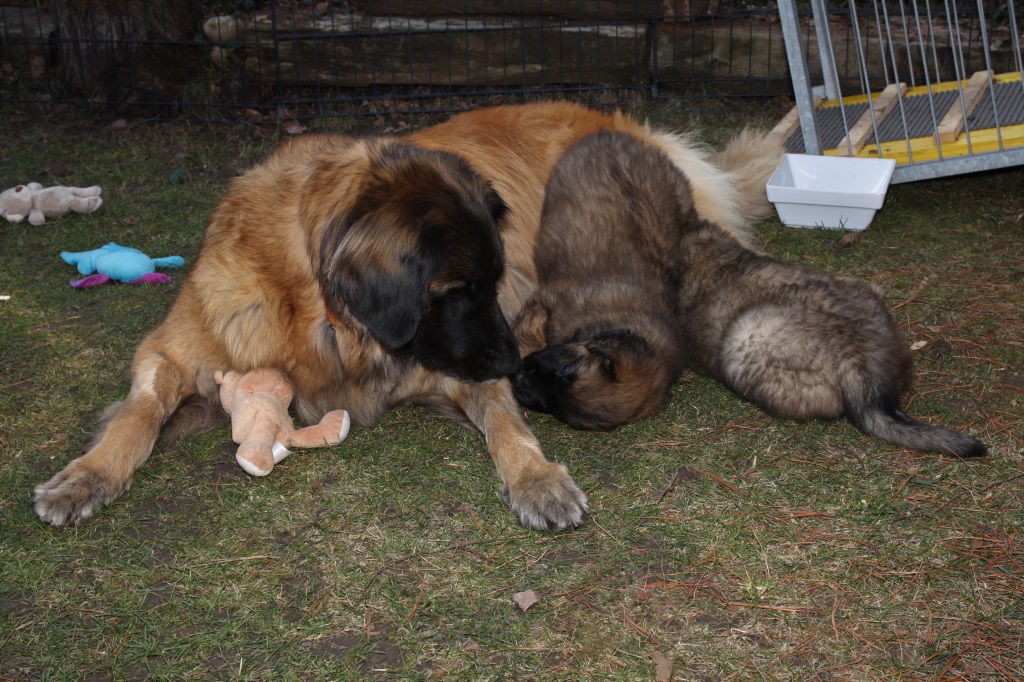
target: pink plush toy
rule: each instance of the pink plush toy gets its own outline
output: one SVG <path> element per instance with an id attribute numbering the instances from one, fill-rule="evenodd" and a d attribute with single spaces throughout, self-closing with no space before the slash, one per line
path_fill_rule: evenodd
<path id="1" fill-rule="evenodd" d="M 0 193 L 0 213 L 10 222 L 20 222 L 26 218 L 33 225 L 42 225 L 47 218 L 59 217 L 71 211 L 82 213 L 92 213 L 102 205 L 101 190 L 99 186 L 84 188 L 57 186 L 46 188 L 35 182 L 24 185 L 19 185 Z"/>
<path id="2" fill-rule="evenodd" d="M 243 374 L 233 371 L 215 373 L 215 380 L 220 386 L 220 397 L 223 408 L 231 415 L 233 441 L 239 445 L 236 456 L 239 465 L 248 473 L 255 476 L 267 476 L 274 466 L 290 454 L 288 447 L 308 448 L 338 444 L 347 437 L 350 426 L 349 414 L 344 410 L 337 410 L 327 413 L 319 424 L 296 430 L 287 409 L 294 395 L 291 385 L 280 371 L 269 368 L 260 368 Z"/>

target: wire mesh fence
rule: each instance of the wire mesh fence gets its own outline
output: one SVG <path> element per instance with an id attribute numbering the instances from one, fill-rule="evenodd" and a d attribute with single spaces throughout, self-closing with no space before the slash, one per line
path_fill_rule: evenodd
<path id="1" fill-rule="evenodd" d="M 450 112 L 486 103 L 522 101 L 542 97 L 562 97 L 599 105 L 617 106 L 669 96 L 773 96 L 791 93 L 786 54 L 775 4 L 766 0 L 534 0 L 222 0 L 216 3 L 191 0 L 17 0 L 0 3 L 0 112 L 70 109 L 104 116 L 164 119 L 268 121 L 397 112 Z M 840 56 L 849 31 L 834 31 Z M 839 28 L 849 24 L 841 10 L 831 15 Z"/>

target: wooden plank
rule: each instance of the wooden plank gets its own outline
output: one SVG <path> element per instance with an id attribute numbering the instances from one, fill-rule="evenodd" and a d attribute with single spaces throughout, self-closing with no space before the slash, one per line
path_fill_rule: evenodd
<path id="1" fill-rule="evenodd" d="M 838 156 L 856 156 L 864 146 L 874 129 L 874 125 L 880 126 L 889 114 L 896 106 L 900 98 L 905 94 L 908 86 L 904 83 L 888 85 L 874 101 L 871 107 L 866 109 L 858 120 L 850 129 L 847 134 L 836 146 L 836 152 Z"/>
<path id="2" fill-rule="evenodd" d="M 687 16 L 703 7 L 706 12 L 709 0 L 691 0 L 696 7 L 691 6 L 690 0 L 660 0 L 654 5 L 650 2 L 623 2 L 619 0 L 462 0 L 455 2 L 448 0 L 375 0 L 355 3 L 357 10 L 369 16 L 402 16 L 442 18 L 447 16 L 508 17 L 517 19 L 523 17 L 546 17 L 587 21 L 652 20 L 655 10 L 662 17 L 676 17 Z"/>
<path id="3" fill-rule="evenodd" d="M 991 71 L 981 71 L 972 75 L 962 92 L 962 107 L 960 98 L 956 99 L 948 110 L 937 128 L 936 134 L 939 144 L 955 141 L 964 128 L 965 120 L 971 116 L 982 96 L 987 90 L 991 81 Z"/>
<path id="4" fill-rule="evenodd" d="M 635 86 L 649 77 L 646 27 L 640 26 L 587 25 L 573 26 L 521 21 L 506 28 L 500 20 L 454 19 L 363 18 L 344 26 L 334 26 L 328 40 L 298 26 L 276 33 L 276 43 L 269 24 L 251 23 L 243 25 L 241 41 L 246 51 L 246 69 L 252 73 L 273 69 L 275 53 L 280 58 L 279 73 L 283 84 L 341 87 L 365 87 L 376 83 L 403 86 L 505 86 L 601 83 Z"/>
<path id="5" fill-rule="evenodd" d="M 657 24 L 656 40 L 652 40 L 649 21 L 616 26 L 613 21 L 576 26 L 546 17 L 512 14 L 512 6 L 480 0 L 448 1 L 449 14 L 434 15 L 436 0 L 408 0 L 412 9 L 428 13 L 426 19 L 400 14 L 382 16 L 378 6 L 347 15 L 310 16 L 302 13 L 278 13 L 277 50 L 268 13 L 239 18 L 241 33 L 231 54 L 234 61 L 243 61 L 247 72 L 263 79 L 280 77 L 282 86 L 361 87 L 369 84 L 447 86 L 514 86 L 594 84 L 641 86 L 649 81 L 654 66 L 661 86 L 670 89 L 678 82 L 683 88 L 713 80 L 726 85 L 731 93 L 757 93 L 790 79 L 784 44 L 772 22 L 753 23 L 750 30 L 737 31 L 728 21 L 667 21 Z M 860 76 L 852 60 L 839 75 L 842 85 L 860 89 Z M 836 45 L 851 40 L 843 26 L 833 26 Z M 868 57 L 868 73 L 883 73 L 882 65 Z M 919 65 L 900 64 L 900 72 L 919 71 Z M 811 41 L 809 62 L 815 63 L 816 42 Z M 273 66 L 276 54 L 283 56 L 280 73 Z M 880 52 L 869 37 L 869 56 Z M 600 15 L 602 5 L 596 4 L 586 11 Z M 485 7 L 490 9 L 480 18 L 470 14 Z M 395 13 L 406 3 L 392 0 Z M 676 13 L 684 2 L 671 0 Z M 524 0 L 527 10 L 534 9 L 533 0 Z M 820 80 L 820 73 L 811 72 L 812 79 Z"/>
<path id="6" fill-rule="evenodd" d="M 787 141 L 800 126 L 799 109 L 794 105 L 790 110 L 776 125 L 768 135 L 780 137 L 784 142 Z M 817 106 L 819 99 L 815 97 L 815 106 Z"/>

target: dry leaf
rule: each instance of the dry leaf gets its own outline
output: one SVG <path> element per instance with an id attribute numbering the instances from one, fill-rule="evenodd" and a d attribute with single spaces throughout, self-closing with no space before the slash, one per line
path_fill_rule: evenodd
<path id="1" fill-rule="evenodd" d="M 125 128 L 127 125 L 127 121 L 124 119 L 117 119 L 111 123 L 111 128 Z"/>
<path id="2" fill-rule="evenodd" d="M 656 682 L 669 682 L 672 677 L 672 670 L 673 666 L 672 661 L 657 651 L 652 651 L 648 654 L 656 666 L 655 678 Z"/>
<path id="3" fill-rule="evenodd" d="M 849 232 L 844 234 L 840 241 L 841 246 L 846 247 L 850 247 L 856 245 L 859 241 L 861 237 L 861 232 Z"/>
<path id="4" fill-rule="evenodd" d="M 535 590 L 525 590 L 527 591 L 515 593 L 513 596 L 513 600 L 521 610 L 525 612 L 535 604 L 540 601 L 540 596 Z"/>
<path id="5" fill-rule="evenodd" d="M 911 351 L 916 351 L 926 346 L 928 342 L 923 340 L 914 342 L 910 346 Z"/>
<path id="6" fill-rule="evenodd" d="M 289 120 L 284 122 L 284 130 L 288 133 L 292 135 L 296 135 L 304 132 L 308 129 L 296 120 Z"/>

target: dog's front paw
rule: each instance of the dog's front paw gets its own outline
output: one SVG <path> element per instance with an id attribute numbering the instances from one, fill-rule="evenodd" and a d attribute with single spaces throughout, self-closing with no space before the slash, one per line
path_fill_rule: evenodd
<path id="1" fill-rule="evenodd" d="M 546 462 L 542 465 L 533 465 L 514 482 L 509 482 L 502 491 L 502 497 L 518 516 L 521 524 L 526 528 L 556 532 L 581 525 L 588 511 L 588 501 L 586 495 L 578 488 L 565 466 L 560 464 Z"/>
<path id="2" fill-rule="evenodd" d="M 129 487 L 130 481 L 123 484 L 112 484 L 100 475 L 74 460 L 62 471 L 47 482 L 34 487 L 34 510 L 42 521 L 58 527 L 74 525 L 91 516 L 101 505 L 114 499 Z"/>

